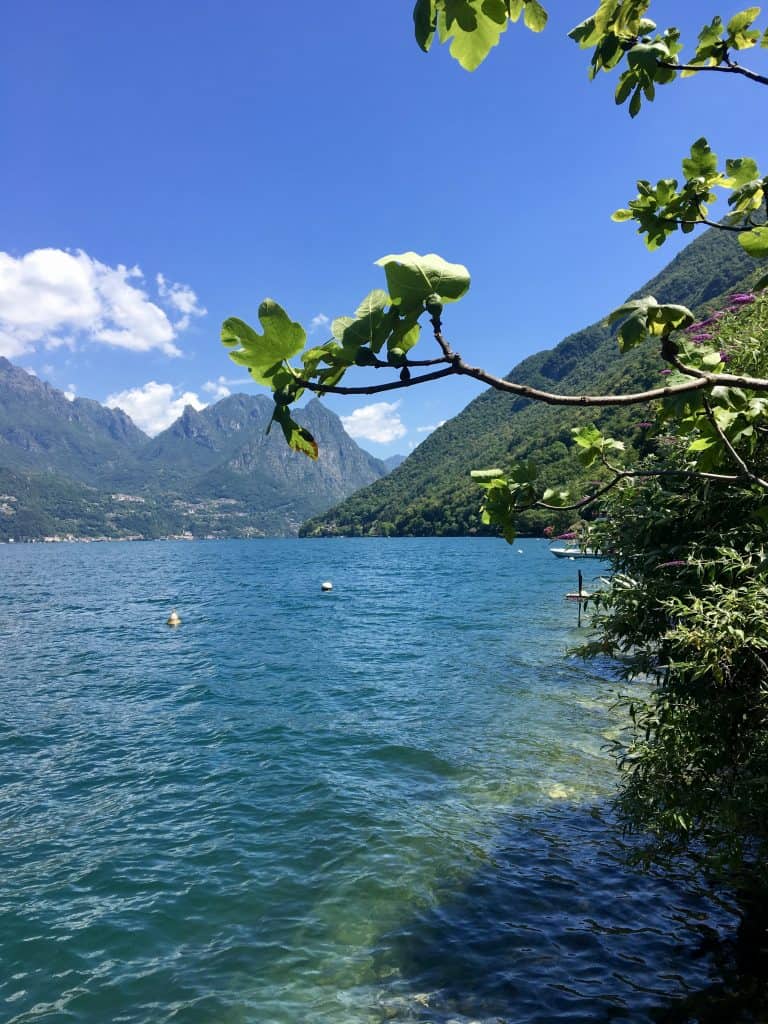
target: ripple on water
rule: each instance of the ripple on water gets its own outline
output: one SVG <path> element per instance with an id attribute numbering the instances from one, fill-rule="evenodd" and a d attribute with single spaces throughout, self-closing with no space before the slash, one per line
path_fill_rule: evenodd
<path id="1" fill-rule="evenodd" d="M 521 542 L 525 558 L 495 541 L 441 540 L 88 545 L 0 548 L 0 634 L 4 647 L 0 756 L 3 885 L 0 890 L 0 1019 L 19 1024 L 66 1020 L 196 1024 L 430 1022 L 647 1021 L 713 981 L 712 937 L 732 924 L 730 913 L 685 879 L 639 876 L 623 862 L 613 823 L 602 809 L 615 779 L 601 737 L 616 726 L 610 675 L 562 657 L 577 635 L 575 617 L 562 600 L 574 573 L 535 542 Z M 179 609 L 184 625 L 173 632 L 163 625 L 171 606 Z M 318 592 L 325 578 L 335 581 L 332 595 Z"/>

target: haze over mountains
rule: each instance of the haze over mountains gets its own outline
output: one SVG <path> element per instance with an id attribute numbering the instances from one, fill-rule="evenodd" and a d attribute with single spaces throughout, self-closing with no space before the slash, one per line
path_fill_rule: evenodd
<path id="1" fill-rule="evenodd" d="M 187 407 L 179 419 L 155 438 L 148 438 L 121 409 L 109 409 L 90 399 L 68 399 L 64 393 L 0 357 L 0 539 L 31 539 L 53 535 L 100 536 L 246 536 L 295 534 L 302 521 L 388 473 L 388 466 L 359 447 L 345 432 L 338 417 L 314 399 L 296 417 L 320 440 L 322 454 L 317 464 L 288 449 L 279 430 L 266 434 L 274 403 L 265 395 L 232 395 L 200 411 Z"/>
<path id="2" fill-rule="evenodd" d="M 644 406 L 621 410 L 572 410 L 533 403 L 489 389 L 433 433 L 391 475 L 371 485 L 302 527 L 302 535 L 434 535 L 486 532 L 479 519 L 480 492 L 469 476 L 471 468 L 506 467 L 515 459 L 537 459 L 546 484 L 567 484 L 588 477 L 571 456 L 571 427 L 592 421 L 631 444 L 640 440 L 637 424 L 648 417 Z M 522 361 L 509 373 L 509 379 L 565 394 L 607 393 L 641 389 L 661 382 L 658 345 L 648 342 L 623 357 L 618 351 L 613 332 L 602 320 L 569 336 L 552 349 L 539 352 Z M 727 303 L 727 293 L 744 290 L 759 271 L 732 234 L 710 229 L 690 244 L 657 275 L 631 296 L 653 295 L 661 302 L 681 303 L 694 310 Z M 521 528 L 538 532 L 553 516 L 533 512 L 520 517 Z M 624 297 L 605 295 L 605 315 L 622 303 Z M 461 339 L 454 339 L 455 348 L 462 350 Z M 472 362 L 470 350 L 462 353 Z"/>

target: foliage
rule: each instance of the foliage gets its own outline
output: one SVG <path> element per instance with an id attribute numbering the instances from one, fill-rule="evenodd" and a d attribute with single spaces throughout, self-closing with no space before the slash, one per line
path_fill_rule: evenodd
<path id="1" fill-rule="evenodd" d="M 653 450 L 640 469 L 662 475 L 629 478 L 605 505 L 606 516 L 592 527 L 589 538 L 609 553 L 613 573 L 597 600 L 597 636 L 582 652 L 618 657 L 626 677 L 647 681 L 647 693 L 624 699 L 632 728 L 615 746 L 624 771 L 620 806 L 629 827 L 651 831 L 657 843 L 653 854 L 707 850 L 707 868 L 764 872 L 768 845 L 768 556 L 765 539 L 768 520 L 763 487 L 757 482 L 712 480 L 689 474 L 701 463 L 700 428 L 692 421 L 676 421 L 676 435 L 666 434 L 668 424 L 662 412 L 655 423 Z M 736 368 L 768 369 L 768 299 L 752 303 L 748 294 L 735 296 L 736 304 L 703 326 Z M 726 417 L 729 434 L 756 474 L 768 475 L 768 438 L 760 416 L 752 420 L 752 432 Z M 728 470 L 728 453 L 721 448 L 714 464 Z"/>

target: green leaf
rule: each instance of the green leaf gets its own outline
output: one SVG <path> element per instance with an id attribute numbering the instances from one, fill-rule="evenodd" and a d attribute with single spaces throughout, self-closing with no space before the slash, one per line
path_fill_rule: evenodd
<path id="1" fill-rule="evenodd" d="M 542 499 L 545 503 L 559 507 L 569 504 L 570 500 L 570 492 L 567 490 L 558 490 L 551 488 L 547 488 L 543 494 Z"/>
<path id="2" fill-rule="evenodd" d="M 548 20 L 548 16 L 546 11 L 537 0 L 526 0 L 524 12 L 524 22 L 527 28 L 535 32 L 540 32 L 545 28 Z"/>
<path id="3" fill-rule="evenodd" d="M 227 346 L 245 345 L 254 346 L 258 343 L 260 336 L 245 322 L 237 318 L 233 317 L 223 321 L 221 332 L 221 342 Z"/>
<path id="4" fill-rule="evenodd" d="M 504 471 L 495 467 L 494 469 L 474 470 L 470 470 L 470 477 L 480 482 L 486 482 L 495 479 L 502 478 L 504 475 Z"/>
<path id="5" fill-rule="evenodd" d="M 705 451 L 711 448 L 716 444 L 716 440 L 711 437 L 702 437 L 692 442 L 688 447 L 688 452 L 698 452 Z"/>
<path id="6" fill-rule="evenodd" d="M 451 40 L 450 53 L 466 71 L 473 71 L 482 63 L 492 48 L 498 44 L 501 34 L 506 30 L 507 24 L 506 17 L 501 24 L 493 15 L 493 7 L 491 16 L 484 12 L 482 0 L 442 0 L 442 5 L 438 9 L 437 26 L 441 42 Z"/>
<path id="7" fill-rule="evenodd" d="M 575 443 L 582 448 L 591 448 L 599 444 L 602 440 L 602 433 L 593 425 L 589 425 L 578 428 L 572 428 L 571 432 Z"/>
<path id="8" fill-rule="evenodd" d="M 755 45 L 760 37 L 760 32 L 756 30 L 750 30 L 751 25 L 760 13 L 760 7 L 751 7 L 738 13 L 729 21 L 727 26 L 729 46 L 736 49 L 746 49 Z"/>
<path id="9" fill-rule="evenodd" d="M 345 331 L 354 323 L 354 317 L 342 316 L 334 319 L 331 325 L 331 330 L 332 336 L 338 341 L 342 343 Z"/>
<path id="10" fill-rule="evenodd" d="M 413 12 L 414 27 L 416 39 L 419 46 L 424 52 L 428 52 L 432 43 L 436 26 L 436 15 L 435 0 L 416 0 Z"/>
<path id="11" fill-rule="evenodd" d="M 222 342 L 228 346 L 241 345 L 241 349 L 231 352 L 230 359 L 249 368 L 254 379 L 259 383 L 269 385 L 276 369 L 284 361 L 301 351 L 306 341 L 306 333 L 300 324 L 291 321 L 285 311 L 274 300 L 268 299 L 260 304 L 258 316 L 265 333 L 261 336 L 242 320 L 230 317 L 222 326 Z"/>
<path id="12" fill-rule="evenodd" d="M 760 258 L 768 256 L 768 226 L 762 225 L 749 230 L 745 231 L 738 235 L 738 240 L 744 250 L 753 258 Z"/>
<path id="13" fill-rule="evenodd" d="M 676 329 L 686 327 L 694 323 L 695 319 L 694 315 L 687 307 L 677 304 L 663 304 L 649 310 L 649 319 L 658 324 Z M 656 333 L 665 333 L 663 332 L 653 332 Z"/>
<path id="14" fill-rule="evenodd" d="M 702 178 L 708 180 L 718 177 L 717 156 L 712 152 L 707 140 L 702 137 L 692 144 L 690 157 L 683 160 L 682 164 L 684 173 L 687 179 Z"/>
<path id="15" fill-rule="evenodd" d="M 457 301 L 466 293 L 470 285 L 470 274 L 464 266 L 447 262 L 435 254 L 420 255 L 414 252 L 388 255 L 375 261 L 377 265 L 384 267 L 387 280 L 388 290 L 393 302 L 399 303 L 403 310 L 409 310 L 421 304 L 433 293 L 438 294 L 443 302 Z"/>
<path id="16" fill-rule="evenodd" d="M 704 353 L 700 361 L 704 367 L 708 369 L 714 369 L 722 364 L 722 360 L 718 351 L 711 351 Z"/>
<path id="17" fill-rule="evenodd" d="M 345 349 L 356 349 L 363 345 L 368 346 L 377 353 L 390 330 L 390 321 L 386 309 L 390 302 L 389 296 L 383 290 L 374 290 L 365 297 L 356 311 L 354 318 L 338 318 L 332 325 L 333 336 L 338 337 Z"/>
<path id="18" fill-rule="evenodd" d="M 631 210 L 627 209 L 620 209 L 611 214 L 611 219 L 615 222 L 625 222 L 633 219 L 633 214 Z"/>
<path id="19" fill-rule="evenodd" d="M 757 292 L 763 290 L 768 287 L 768 274 L 767 274 L 760 277 L 754 286 L 753 291 Z"/>
<path id="20" fill-rule="evenodd" d="M 623 318 L 638 311 L 647 314 L 649 308 L 656 307 L 657 303 L 654 297 L 648 296 L 646 297 L 629 301 L 609 314 L 607 321 L 609 325 L 614 323 Z"/>
<path id="21" fill-rule="evenodd" d="M 291 448 L 296 451 L 304 454 L 314 460 L 318 458 L 319 452 L 317 443 L 311 433 L 292 419 L 287 405 L 276 405 L 273 414 L 273 421 L 280 425 L 286 440 Z"/>
<path id="22" fill-rule="evenodd" d="M 739 187 L 753 181 L 759 177 L 759 169 L 754 159 L 748 158 L 726 159 L 726 173 L 729 179 L 725 183 L 729 187 Z"/>
<path id="23" fill-rule="evenodd" d="M 516 22 L 518 21 L 524 9 L 525 4 L 525 0 L 507 0 L 508 11 L 508 15 L 511 21 Z"/>

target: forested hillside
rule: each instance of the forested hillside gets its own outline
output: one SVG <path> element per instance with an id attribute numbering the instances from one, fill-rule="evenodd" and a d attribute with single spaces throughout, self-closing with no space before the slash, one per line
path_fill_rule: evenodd
<path id="1" fill-rule="evenodd" d="M 426 439 L 391 475 L 360 491 L 335 508 L 303 525 L 302 536 L 346 534 L 437 535 L 485 532 L 478 515 L 480 493 L 469 477 L 470 469 L 509 465 L 512 460 L 535 456 L 548 483 L 579 483 L 579 466 L 570 456 L 571 428 L 590 421 L 623 438 L 630 446 L 642 447 L 645 408 L 575 410 L 542 405 L 488 390 Z M 608 326 L 600 321 L 567 337 L 553 349 L 540 352 L 519 363 L 509 374 L 510 379 L 560 393 L 608 393 L 638 389 L 663 381 L 659 375 L 663 365 L 655 347 L 650 343 L 621 356 Z M 681 303 L 697 311 L 725 301 L 728 293 L 744 287 L 755 273 L 755 265 L 731 235 L 710 229 L 689 245 L 655 277 L 640 288 L 633 297 L 652 294 L 661 302 Z M 538 533 L 552 517 L 540 512 L 522 516 L 520 528 Z M 606 314 L 621 303 L 621 296 L 606 296 Z"/>

